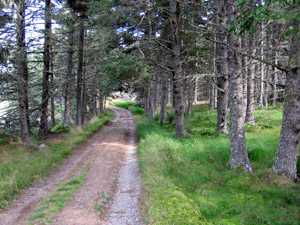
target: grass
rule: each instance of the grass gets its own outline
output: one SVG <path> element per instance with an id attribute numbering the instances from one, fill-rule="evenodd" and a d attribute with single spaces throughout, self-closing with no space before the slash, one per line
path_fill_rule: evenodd
<path id="1" fill-rule="evenodd" d="M 64 208 L 67 202 L 68 201 L 73 199 L 75 193 L 81 186 L 85 180 L 85 178 L 89 170 L 89 168 L 87 168 L 84 172 L 75 178 L 70 179 L 70 180 L 59 185 L 59 187 L 52 193 L 46 198 L 45 198 L 40 202 L 39 203 L 35 210 L 35 211 L 36 212 L 29 217 L 30 223 L 28 224 L 42 224 L 49 223 L 53 222 L 53 218 Z"/>
<path id="2" fill-rule="evenodd" d="M 139 162 L 143 179 L 143 187 L 147 194 L 144 200 L 144 214 L 147 223 L 152 224 L 258 224 L 299 224 L 300 218 L 300 184 L 270 173 L 270 169 L 273 165 L 279 138 L 282 113 L 282 107 L 259 110 L 255 112 L 257 126 L 247 127 L 246 139 L 249 156 L 254 172 L 247 174 L 240 168 L 233 170 L 227 166 L 230 154 L 230 144 L 229 135 L 215 134 L 216 120 L 216 111 L 209 112 L 207 104 L 194 107 L 192 116 L 186 118 L 185 122 L 187 131 L 192 135 L 186 138 L 175 139 L 174 125 L 170 123 L 160 126 L 158 122 L 148 117 L 136 117 L 137 128 L 140 140 L 139 150 Z"/>
<path id="3" fill-rule="evenodd" d="M 63 160 L 73 153 L 77 149 L 79 145 L 88 140 L 90 136 L 104 125 L 108 121 L 112 118 L 113 113 L 109 111 L 100 116 L 96 121 L 85 126 L 84 126 L 82 130 L 75 129 L 71 129 L 69 133 L 61 135 L 59 141 L 46 143 L 46 148 L 42 150 L 26 148 L 21 146 L 20 142 L 11 142 L 3 144 L 0 144 L 0 211 L 12 203 L 12 201 L 16 195 L 20 193 L 25 188 L 40 180 L 44 177 L 49 175 L 51 171 L 61 164 Z"/>
<path id="4" fill-rule="evenodd" d="M 133 101 L 130 101 L 126 102 L 115 102 L 114 105 L 118 107 L 124 108 L 131 111 L 134 115 L 142 115 L 144 113 L 144 109 L 138 106 L 137 107 L 137 102 Z"/>

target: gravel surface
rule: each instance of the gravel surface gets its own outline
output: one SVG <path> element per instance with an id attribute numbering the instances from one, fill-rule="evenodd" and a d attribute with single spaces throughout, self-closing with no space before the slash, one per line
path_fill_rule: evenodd
<path id="1" fill-rule="evenodd" d="M 141 195 L 141 180 L 139 172 L 138 163 L 137 159 L 135 125 L 132 117 L 128 120 L 130 131 L 130 145 L 127 151 L 124 166 L 122 167 L 118 181 L 118 188 L 113 200 L 113 203 L 108 216 L 108 224 L 115 225 L 126 224 L 135 225 L 142 224 L 139 211 L 139 199 Z"/>
<path id="2" fill-rule="evenodd" d="M 92 225 L 100 224 L 127 225 L 143 224 L 140 217 L 139 202 L 141 194 L 141 183 L 137 161 L 136 143 L 136 132 L 132 114 L 127 110 L 119 108 L 113 108 L 116 114 L 116 116 L 108 126 L 106 126 L 96 133 L 89 141 L 84 144 L 54 172 L 47 178 L 24 191 L 5 212 L 0 213 L 0 225 L 11 225 L 28 224 L 28 217 L 33 214 L 36 206 L 42 199 L 47 197 L 60 183 L 70 179 L 70 176 L 78 174 L 80 168 L 86 167 L 90 168 L 89 172 L 86 176 L 86 180 L 76 193 L 74 197 L 54 219 L 52 224 L 61 225 Z M 101 211 L 95 207 L 96 203 L 101 206 Z"/>

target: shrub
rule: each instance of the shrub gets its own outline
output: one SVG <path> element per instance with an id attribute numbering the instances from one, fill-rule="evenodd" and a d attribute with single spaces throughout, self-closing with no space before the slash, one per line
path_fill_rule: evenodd
<path id="1" fill-rule="evenodd" d="M 144 113 L 144 109 L 140 107 L 134 106 L 129 110 L 135 115 L 142 114 Z"/>

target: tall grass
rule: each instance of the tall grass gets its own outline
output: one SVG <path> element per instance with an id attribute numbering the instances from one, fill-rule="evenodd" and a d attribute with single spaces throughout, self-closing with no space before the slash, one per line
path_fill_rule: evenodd
<path id="1" fill-rule="evenodd" d="M 186 118 L 186 129 L 192 135 L 186 138 L 175 139 L 174 128 L 168 124 L 161 126 L 151 118 L 145 117 L 138 117 L 136 121 L 140 141 L 139 150 L 139 159 L 143 180 L 143 187 L 148 193 L 144 203 L 145 218 L 149 224 L 290 224 L 299 224 L 300 218 L 300 185 L 270 173 L 270 169 L 273 164 L 278 143 L 282 113 L 282 108 L 260 110 L 255 112 L 257 126 L 247 128 L 246 140 L 250 160 L 255 171 L 248 174 L 241 168 L 233 170 L 227 166 L 230 154 L 230 146 L 229 135 L 215 134 L 216 118 L 216 111 L 207 111 L 207 106 L 196 106 L 192 116 Z"/>
<path id="2" fill-rule="evenodd" d="M 98 120 L 88 125 L 84 126 L 82 130 L 72 129 L 69 134 L 64 134 L 55 142 L 46 143 L 47 147 L 43 150 L 25 148 L 21 146 L 19 142 L 8 143 L 0 145 L 0 211 L 12 203 L 13 198 L 25 188 L 31 185 L 35 182 L 46 176 L 48 176 L 51 171 L 63 162 L 63 160 L 75 151 L 81 143 L 85 142 L 90 136 L 112 118 L 113 112 L 107 112 L 104 114 L 100 115 Z"/>

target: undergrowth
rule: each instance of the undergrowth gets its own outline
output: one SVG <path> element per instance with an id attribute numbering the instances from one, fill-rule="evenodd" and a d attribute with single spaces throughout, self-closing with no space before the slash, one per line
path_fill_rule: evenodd
<path id="1" fill-rule="evenodd" d="M 42 150 L 22 147 L 20 142 L 18 141 L 5 142 L 4 144 L 0 144 L 0 212 L 7 206 L 10 205 L 14 197 L 27 187 L 46 176 L 48 176 L 51 171 L 63 162 L 63 160 L 73 153 L 77 149 L 79 145 L 86 141 L 92 134 L 98 130 L 113 117 L 113 112 L 108 111 L 98 117 L 96 121 L 84 126 L 82 130 L 76 129 L 71 129 L 70 132 L 57 137 L 57 141 L 53 141 L 46 142 L 46 148 Z"/>
<path id="2" fill-rule="evenodd" d="M 248 153 L 254 172 L 246 174 L 242 168 L 232 170 L 227 165 L 230 155 L 230 143 L 229 136 L 215 133 L 216 123 L 216 111 L 208 111 L 206 104 L 194 108 L 192 116 L 187 117 L 185 121 L 187 131 L 191 134 L 188 138 L 175 139 L 174 125 L 169 122 L 162 126 L 156 121 L 148 117 L 136 117 L 137 128 L 140 141 L 139 150 L 139 162 L 143 179 L 143 187 L 147 193 L 144 202 L 145 219 L 148 224 L 249 224 L 299 224 L 300 218 L 300 186 L 287 179 L 271 174 L 270 169 L 273 164 L 279 139 L 282 111 L 282 107 L 255 111 L 256 126 L 247 127 L 246 137 Z"/>

